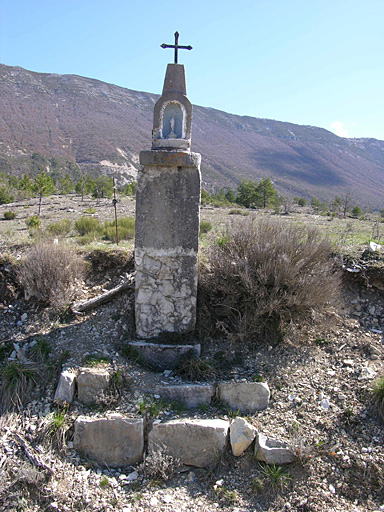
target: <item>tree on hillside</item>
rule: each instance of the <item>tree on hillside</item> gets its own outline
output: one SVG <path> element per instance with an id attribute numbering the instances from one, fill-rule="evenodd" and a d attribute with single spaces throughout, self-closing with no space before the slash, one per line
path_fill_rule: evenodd
<path id="1" fill-rule="evenodd" d="M 297 204 L 301 207 L 307 206 L 306 205 L 307 202 L 305 198 L 299 198 L 297 202 Z"/>
<path id="2" fill-rule="evenodd" d="M 257 187 L 257 182 L 249 180 L 242 180 L 238 186 L 237 191 L 236 202 L 241 205 L 247 208 L 253 206 L 256 201 Z"/>
<path id="3" fill-rule="evenodd" d="M 353 196 L 351 191 L 346 191 L 341 197 L 341 210 L 344 218 L 345 218 L 347 213 L 350 209 L 353 201 Z"/>
<path id="4" fill-rule="evenodd" d="M 236 201 L 236 196 L 233 190 L 229 188 L 225 194 L 225 198 L 228 202 L 233 203 Z"/>
<path id="5" fill-rule="evenodd" d="M 94 187 L 92 191 L 92 196 L 98 199 L 103 198 L 111 198 L 113 194 L 113 178 L 102 175 L 97 178 L 94 182 Z"/>
<path id="6" fill-rule="evenodd" d="M 135 197 L 136 193 L 137 184 L 136 181 L 132 181 L 134 182 L 127 184 L 125 188 L 123 194 L 132 197 Z"/>
<path id="7" fill-rule="evenodd" d="M 35 177 L 32 186 L 32 190 L 39 198 L 39 202 L 38 217 L 41 213 L 42 197 L 49 195 L 55 192 L 54 184 L 50 176 L 47 175 L 45 171 Z"/>
<path id="8" fill-rule="evenodd" d="M 261 180 L 257 186 L 256 191 L 256 198 L 257 206 L 261 206 L 263 208 L 271 207 L 276 205 L 278 201 L 278 196 L 273 184 L 269 177 Z"/>
<path id="9" fill-rule="evenodd" d="M 60 193 L 60 194 L 64 194 L 64 195 L 72 192 L 75 190 L 75 186 L 72 180 L 68 174 L 67 173 L 64 177 L 59 180 L 58 188 Z"/>
<path id="10" fill-rule="evenodd" d="M 359 218 L 363 213 L 360 207 L 359 206 L 355 206 L 352 211 L 352 216 L 356 218 Z"/>

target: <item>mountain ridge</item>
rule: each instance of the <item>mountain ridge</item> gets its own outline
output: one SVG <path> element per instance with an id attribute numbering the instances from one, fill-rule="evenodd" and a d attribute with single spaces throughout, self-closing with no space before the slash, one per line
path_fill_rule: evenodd
<path id="1" fill-rule="evenodd" d="M 76 162 L 83 173 L 102 172 L 119 176 L 122 181 L 135 178 L 139 166 L 138 155 L 141 150 L 150 149 L 153 107 L 159 95 L 128 89 L 83 76 L 40 73 L 0 64 L 0 169 L 19 174 L 26 172 L 31 155 L 35 152 Z M 192 150 L 202 154 L 202 177 L 204 186 L 210 189 L 217 187 L 235 187 L 243 179 L 257 179 L 268 176 L 272 179 L 279 193 L 307 197 L 316 196 L 322 199 L 330 199 L 350 189 L 360 204 L 383 208 L 380 196 L 384 194 L 384 141 L 370 138 L 344 139 L 322 128 L 279 121 L 227 113 L 210 107 L 194 106 L 192 137 Z"/>

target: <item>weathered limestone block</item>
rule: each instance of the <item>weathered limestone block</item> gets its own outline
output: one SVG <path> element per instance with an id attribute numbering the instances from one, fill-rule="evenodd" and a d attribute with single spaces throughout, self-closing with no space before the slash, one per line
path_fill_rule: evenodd
<path id="1" fill-rule="evenodd" d="M 72 403 L 75 391 L 76 373 L 69 370 L 65 370 L 61 372 L 58 385 L 55 393 L 54 400 L 58 402 L 63 402 Z"/>
<path id="2" fill-rule="evenodd" d="M 135 286 L 136 290 L 135 301 L 136 325 L 137 335 L 146 339 L 155 337 L 164 332 L 186 333 L 194 328 L 196 319 L 197 281 L 197 264 L 199 225 L 200 185 L 200 155 L 188 152 L 168 151 L 142 151 L 139 156 L 142 166 L 138 176 L 136 208 L 135 264 L 136 272 Z"/>
<path id="3" fill-rule="evenodd" d="M 148 437 L 148 446 L 149 452 L 160 450 L 164 451 L 170 455 L 181 460 L 183 464 L 201 467 L 207 467 L 213 463 L 218 454 L 222 452 L 226 446 L 229 426 L 229 422 L 218 419 L 205 420 L 199 419 L 188 419 L 184 420 L 176 420 L 165 423 L 155 424 Z"/>
<path id="4" fill-rule="evenodd" d="M 230 426 L 230 441 L 232 452 L 234 456 L 239 456 L 243 454 L 245 450 L 249 447 L 255 438 L 257 434 L 257 429 L 249 423 L 243 418 L 237 416 Z"/>
<path id="5" fill-rule="evenodd" d="M 258 460 L 266 462 L 268 464 L 282 464 L 294 462 L 295 458 L 294 454 L 290 451 L 286 443 L 270 438 L 264 435 L 259 433 L 256 439 L 255 448 L 255 455 Z"/>
<path id="6" fill-rule="evenodd" d="M 238 410 L 245 413 L 252 413 L 266 409 L 268 405 L 270 396 L 270 391 L 268 386 L 266 383 L 256 382 L 229 382 L 227 383 L 220 383 L 218 391 L 220 401 L 233 410 Z"/>
<path id="7" fill-rule="evenodd" d="M 137 351 L 147 363 L 156 368 L 162 370 L 173 369 L 178 360 L 182 357 L 190 356 L 193 357 L 199 357 L 201 352 L 201 344 L 191 345 L 182 345 L 160 344 L 144 342 L 133 342 L 128 344 L 131 347 Z"/>
<path id="8" fill-rule="evenodd" d="M 138 463 L 142 460 L 144 448 L 144 426 L 143 419 L 135 419 L 127 418 L 120 414 L 112 414 L 104 418 L 91 418 L 83 416 L 78 417 L 75 422 L 74 445 L 75 450 L 100 463 L 115 467 Z"/>
<path id="9" fill-rule="evenodd" d="M 78 395 L 78 400 L 85 404 L 91 404 L 97 402 L 103 395 L 109 384 L 110 379 L 110 375 L 108 370 L 101 368 L 81 368 L 77 377 Z"/>
<path id="10" fill-rule="evenodd" d="M 162 397 L 169 400 L 174 400 L 182 402 L 186 405 L 187 408 L 195 408 L 205 404 L 209 405 L 215 393 L 215 385 L 184 384 L 182 385 L 177 385 L 163 386 L 156 388 L 156 393 Z"/>

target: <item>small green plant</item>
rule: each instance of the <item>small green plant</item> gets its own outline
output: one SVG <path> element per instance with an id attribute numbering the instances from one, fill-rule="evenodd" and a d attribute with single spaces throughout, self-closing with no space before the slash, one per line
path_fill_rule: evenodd
<path id="1" fill-rule="evenodd" d="M 201 221 L 200 224 L 200 235 L 207 233 L 212 230 L 212 226 L 211 222 L 207 221 Z"/>
<path id="2" fill-rule="evenodd" d="M 39 229 L 41 226 L 41 221 L 40 217 L 36 215 L 32 215 L 31 217 L 27 218 L 25 222 L 28 228 L 31 229 Z"/>
<path id="3" fill-rule="evenodd" d="M 118 230 L 119 240 L 126 240 L 133 239 L 135 235 L 135 217 L 123 217 L 118 219 Z M 116 242 L 116 228 L 115 221 L 106 221 L 104 227 L 104 238 L 113 242 Z"/>
<path id="4" fill-rule="evenodd" d="M 384 377 L 382 377 L 375 381 L 373 388 L 373 402 L 374 406 L 382 420 L 384 421 Z"/>
<path id="5" fill-rule="evenodd" d="M 97 213 L 96 212 L 96 209 L 94 207 L 90 206 L 90 207 L 86 209 L 84 213 L 93 214 Z"/>
<path id="6" fill-rule="evenodd" d="M 36 366 L 16 361 L 9 361 L 0 368 L 0 378 L 1 382 L 0 391 L 0 401 L 1 409 L 6 410 L 10 410 L 19 409 L 23 404 L 25 400 L 28 396 L 33 386 L 36 384 L 38 375 Z"/>
<path id="7" fill-rule="evenodd" d="M 215 371 L 213 367 L 206 361 L 198 357 L 188 355 L 183 357 L 176 363 L 174 371 L 175 374 L 184 378 L 191 381 L 198 380 L 206 380 L 213 377 L 215 375 Z"/>
<path id="8" fill-rule="evenodd" d="M 315 344 L 320 347 L 328 346 L 331 342 L 332 341 L 328 338 L 318 337 L 315 340 Z"/>
<path id="9" fill-rule="evenodd" d="M 264 485 L 263 480 L 257 477 L 255 477 L 252 479 L 251 486 L 253 491 L 258 493 L 262 493 L 264 489 Z"/>
<path id="10" fill-rule="evenodd" d="M 125 344 L 121 346 L 120 350 L 121 354 L 129 360 L 135 362 L 141 366 L 145 368 L 148 368 L 149 366 L 139 351 L 134 347 L 131 345 Z"/>
<path id="11" fill-rule="evenodd" d="M 239 409 L 235 411 L 230 409 L 228 409 L 227 412 L 229 418 L 234 419 L 239 416 L 240 412 L 240 410 Z"/>
<path id="12" fill-rule="evenodd" d="M 111 486 L 109 479 L 106 475 L 103 475 L 101 479 L 100 480 L 100 484 L 99 484 L 102 489 L 105 489 Z"/>
<path id="13" fill-rule="evenodd" d="M 231 505 L 235 504 L 239 499 L 239 495 L 237 491 L 236 490 L 232 490 L 228 488 L 225 486 L 221 486 L 215 485 L 213 490 L 216 495 L 226 503 L 226 504 Z"/>
<path id="14" fill-rule="evenodd" d="M 71 423 L 70 418 L 68 414 L 68 406 L 62 407 L 58 406 L 57 410 L 46 417 L 45 436 L 52 442 L 61 447 L 64 443 L 66 433 L 70 427 Z"/>
<path id="15" fill-rule="evenodd" d="M 139 414 L 143 415 L 149 415 L 153 417 L 158 416 L 165 407 L 165 402 L 161 399 L 156 400 L 153 396 L 144 396 L 139 399 L 136 404 Z"/>
<path id="16" fill-rule="evenodd" d="M 265 378 L 260 374 L 258 373 L 254 375 L 252 379 L 253 382 L 265 382 Z"/>
<path id="17" fill-rule="evenodd" d="M 259 465 L 261 473 L 264 477 L 267 480 L 274 490 L 279 490 L 281 491 L 288 486 L 289 482 L 291 479 L 291 475 L 285 471 L 284 467 L 275 464 L 271 465 L 265 464 L 261 464 Z"/>
<path id="18" fill-rule="evenodd" d="M 41 337 L 37 337 L 35 340 L 35 344 L 31 347 L 29 352 L 33 359 L 39 362 L 47 362 L 50 354 L 52 350 L 50 344 L 45 338 Z"/>
<path id="19" fill-rule="evenodd" d="M 87 354 L 83 359 L 83 364 L 90 367 L 96 367 L 102 365 L 109 364 L 110 362 L 109 358 L 105 356 L 98 354 Z"/>
<path id="20" fill-rule="evenodd" d="M 75 223 L 75 228 L 78 233 L 82 236 L 87 235 L 92 235 L 96 239 L 102 235 L 103 231 L 103 227 L 98 219 L 91 217 L 80 217 Z"/>
<path id="21" fill-rule="evenodd" d="M 247 216 L 249 215 L 249 211 L 241 209 L 232 209 L 229 211 L 229 215 L 236 215 Z"/>
<path id="22" fill-rule="evenodd" d="M 47 231 L 52 235 L 59 236 L 63 236 L 67 235 L 70 231 L 71 229 L 72 223 L 70 219 L 61 219 L 61 220 L 51 223 L 47 226 Z"/>
<path id="23" fill-rule="evenodd" d="M 3 216 L 5 220 L 11 220 L 15 219 L 16 215 L 16 213 L 10 210 L 6 211 L 5 210 Z"/>

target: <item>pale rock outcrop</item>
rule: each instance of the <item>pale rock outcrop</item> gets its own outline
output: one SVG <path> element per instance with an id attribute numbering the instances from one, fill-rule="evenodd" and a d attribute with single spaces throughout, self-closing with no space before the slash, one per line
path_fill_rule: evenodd
<path id="1" fill-rule="evenodd" d="M 180 459 L 183 464 L 201 467 L 207 467 L 215 461 L 217 457 L 224 449 L 226 445 L 228 436 L 229 422 L 221 419 L 186 419 L 184 420 L 176 420 L 164 423 L 154 425 L 148 437 L 148 448 L 149 452 L 159 450 L 159 449 L 176 458 Z"/>
<path id="2" fill-rule="evenodd" d="M 156 393 L 168 400 L 175 400 L 184 403 L 187 408 L 195 408 L 205 404 L 209 405 L 215 393 L 215 386 L 211 384 L 209 385 L 187 384 L 180 385 L 161 386 L 156 389 Z"/>
<path id="3" fill-rule="evenodd" d="M 249 447 L 255 438 L 257 434 L 257 429 L 248 422 L 242 417 L 236 417 L 234 421 L 230 424 L 230 441 L 232 452 L 234 456 L 239 456 L 243 454 L 245 450 Z"/>
<path id="4" fill-rule="evenodd" d="M 108 370 L 103 368 L 81 368 L 77 376 L 78 396 L 79 401 L 85 404 L 91 404 L 96 402 L 101 399 L 108 387 L 110 379 L 110 374 Z"/>
<path id="5" fill-rule="evenodd" d="M 135 419 L 124 417 L 123 415 L 115 413 L 103 418 L 95 418 L 80 416 L 75 420 L 74 447 L 75 450 L 100 463 L 116 467 L 138 463 L 142 460 L 144 448 L 144 426 L 143 419 Z"/>
<path id="6" fill-rule="evenodd" d="M 75 371 L 65 370 L 61 372 L 58 385 L 55 393 L 54 400 L 60 402 L 72 403 L 75 391 L 76 377 Z"/>
<path id="7" fill-rule="evenodd" d="M 266 462 L 268 464 L 281 464 L 290 463 L 295 460 L 295 456 L 289 448 L 287 444 L 264 435 L 259 433 L 256 439 L 255 448 L 255 455 L 258 460 Z"/>
<path id="8" fill-rule="evenodd" d="M 220 383 L 218 388 L 219 398 L 221 402 L 232 410 L 248 413 L 252 413 L 266 409 L 268 405 L 270 396 L 270 391 L 268 385 L 263 382 L 228 382 L 224 383 Z"/>

